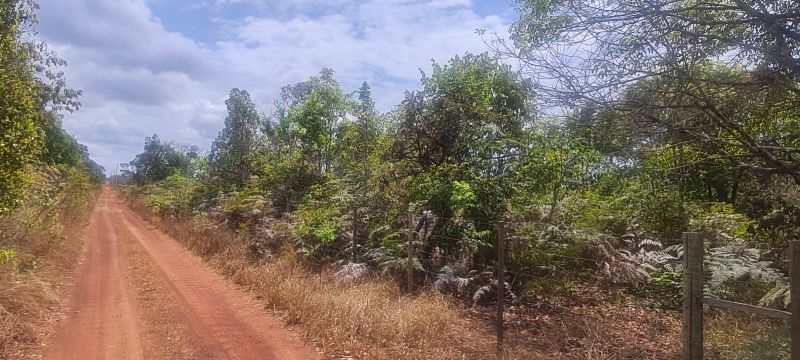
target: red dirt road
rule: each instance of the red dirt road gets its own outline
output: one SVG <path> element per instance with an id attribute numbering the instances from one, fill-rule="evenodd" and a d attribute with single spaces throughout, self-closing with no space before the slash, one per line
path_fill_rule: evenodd
<path id="1" fill-rule="evenodd" d="M 129 210 L 109 189 L 105 188 L 93 213 L 86 233 L 88 237 L 84 258 L 77 277 L 69 316 L 60 327 L 57 338 L 45 354 L 43 359 L 114 359 L 245 359 L 286 360 L 315 359 L 320 357 L 310 348 L 291 336 L 279 322 L 267 314 L 263 307 L 245 293 L 234 288 L 171 238 L 158 231 Z"/>

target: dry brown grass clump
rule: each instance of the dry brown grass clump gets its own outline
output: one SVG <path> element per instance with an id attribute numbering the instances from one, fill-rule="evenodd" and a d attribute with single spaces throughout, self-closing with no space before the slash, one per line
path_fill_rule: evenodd
<path id="1" fill-rule="evenodd" d="M 781 321 L 770 319 L 755 315 L 737 312 L 712 310 L 705 312 L 704 330 L 705 356 L 709 359 L 732 359 L 741 358 L 740 352 L 758 336 L 763 335 L 781 326 Z"/>
<path id="2" fill-rule="evenodd" d="M 466 319 L 459 314 L 451 299 L 433 294 L 403 296 L 394 282 L 374 277 L 352 284 L 337 284 L 331 271 L 314 272 L 305 267 L 289 248 L 274 262 L 253 259 L 244 243 L 229 232 L 216 229 L 199 229 L 187 221 L 171 218 L 160 219 L 150 216 L 151 222 L 201 255 L 221 273 L 240 285 L 249 289 L 262 299 L 290 325 L 297 325 L 304 337 L 315 342 L 329 356 L 347 355 L 363 359 L 487 359 L 496 357 L 492 329 L 475 329 L 478 323 Z M 141 207 L 137 207 L 139 212 L 146 211 Z"/>

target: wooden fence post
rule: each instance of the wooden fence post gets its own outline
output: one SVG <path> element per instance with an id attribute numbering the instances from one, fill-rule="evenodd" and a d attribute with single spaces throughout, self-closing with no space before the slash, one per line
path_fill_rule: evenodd
<path id="1" fill-rule="evenodd" d="M 704 274 L 703 265 L 704 248 L 703 241 L 699 233 L 691 232 L 685 232 L 683 236 L 684 254 L 684 276 L 683 309 L 683 360 L 703 360 L 703 278 Z"/>
<path id="2" fill-rule="evenodd" d="M 496 332 L 497 352 L 498 358 L 503 358 L 504 327 L 504 310 L 505 276 L 504 272 L 505 254 L 505 222 L 501 221 L 497 223 L 498 248 L 497 271 L 497 305 Z"/>
<path id="3" fill-rule="evenodd" d="M 414 231 L 414 214 L 409 210 L 408 217 L 408 231 L 407 256 L 407 263 L 406 267 L 407 275 L 407 291 L 411 293 L 413 289 L 413 283 L 414 279 L 413 270 L 413 257 L 414 253 L 413 249 Z"/>
<path id="4" fill-rule="evenodd" d="M 800 360 L 800 242 L 795 240 L 790 243 L 790 298 L 791 302 L 790 306 L 791 316 L 790 324 L 791 340 L 791 360 Z"/>
<path id="5" fill-rule="evenodd" d="M 357 207 L 353 210 L 352 217 L 351 243 L 351 262 L 355 262 L 355 249 L 357 245 L 358 236 L 358 212 Z"/>

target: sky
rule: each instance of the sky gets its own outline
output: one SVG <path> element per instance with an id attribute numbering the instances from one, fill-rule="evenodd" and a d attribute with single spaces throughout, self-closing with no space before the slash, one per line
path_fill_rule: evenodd
<path id="1" fill-rule="evenodd" d="M 373 96 L 380 110 L 387 111 L 402 100 L 405 91 L 419 88 L 420 70 L 429 72 L 432 60 L 442 63 L 457 55 L 487 51 L 484 41 L 476 32 L 477 28 L 505 37 L 515 16 L 510 0 L 48 0 L 40 0 L 38 35 L 69 64 L 65 71 L 70 87 L 83 90 L 80 111 L 65 114 L 64 127 L 89 149 L 92 158 L 111 172 L 121 163 L 130 161 L 142 148 L 145 137 L 157 133 L 161 139 L 183 144 L 194 144 L 207 149 L 223 126 L 226 113 L 224 102 L 230 90 L 235 87 L 249 91 L 260 111 L 270 113 L 275 96 L 282 86 L 303 81 L 316 74 L 324 67 L 332 68 L 345 91 L 354 91 L 366 80 L 372 88 Z"/>

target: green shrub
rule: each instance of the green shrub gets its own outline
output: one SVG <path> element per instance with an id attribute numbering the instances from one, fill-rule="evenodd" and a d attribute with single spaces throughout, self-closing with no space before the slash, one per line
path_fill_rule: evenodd
<path id="1" fill-rule="evenodd" d="M 313 186 L 309 194 L 305 197 L 304 201 L 293 214 L 298 222 L 296 233 L 301 242 L 301 246 L 307 255 L 321 255 L 317 252 L 322 249 L 333 251 L 334 244 L 344 236 L 345 225 L 342 218 L 347 204 L 348 196 L 335 181 L 329 181 L 322 184 Z"/>
<path id="2" fill-rule="evenodd" d="M 174 173 L 163 180 L 145 187 L 145 192 L 147 195 L 147 207 L 152 211 L 160 215 L 188 215 L 192 214 L 192 196 L 197 186 L 196 182 L 179 173 Z"/>

